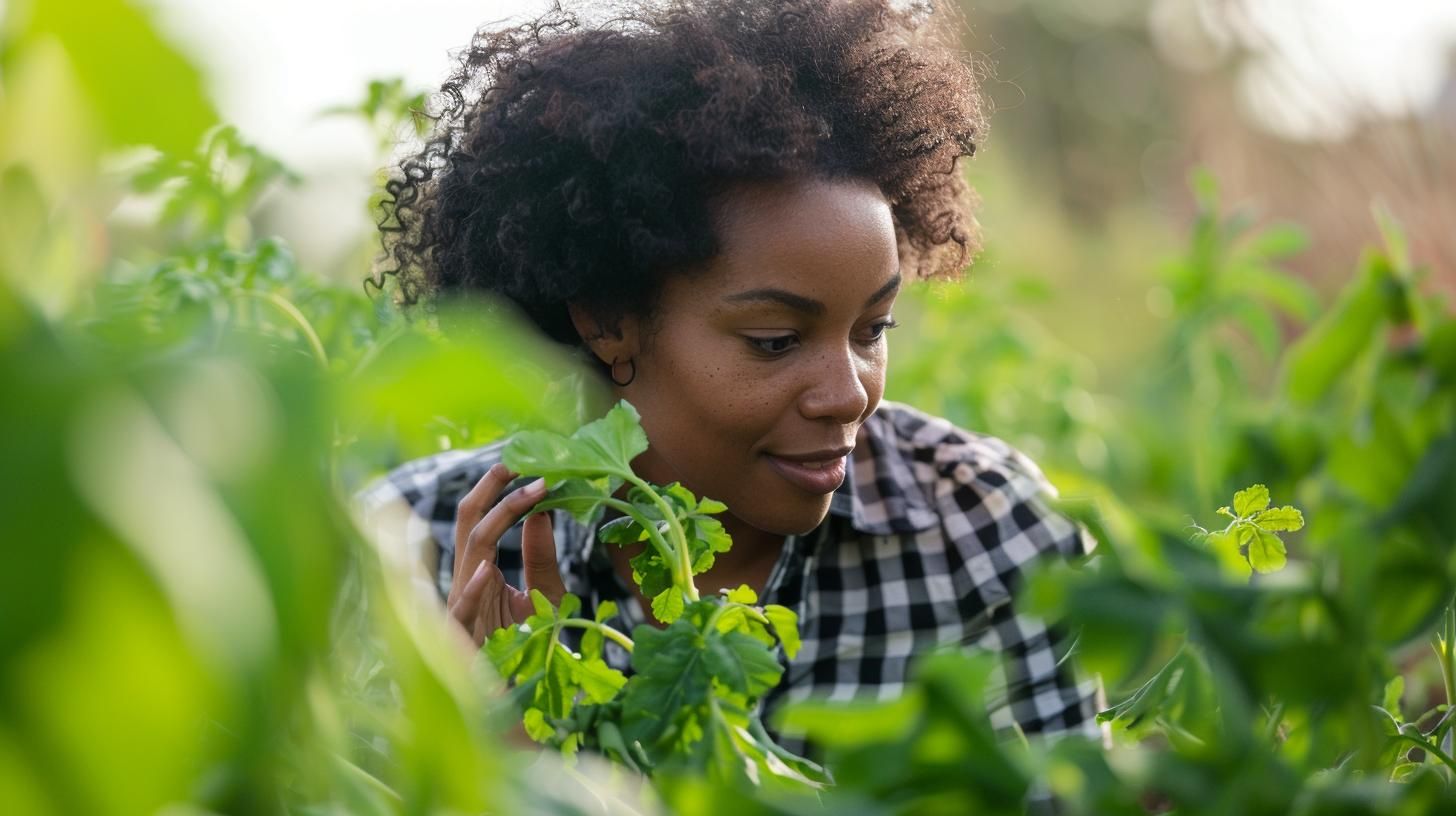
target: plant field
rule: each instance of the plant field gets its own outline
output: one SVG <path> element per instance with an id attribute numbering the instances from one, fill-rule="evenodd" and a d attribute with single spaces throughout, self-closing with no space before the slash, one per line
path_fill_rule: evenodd
<path id="1" fill-rule="evenodd" d="M 271 189 L 306 180 L 220 122 L 194 70 L 122 0 L 84 0 L 89 28 L 47 3 L 10 7 L 0 51 L 0 516 L 6 519 L 0 586 L 0 814 L 846 813 L 869 814 L 1410 814 L 1456 813 L 1456 322 L 1385 209 L 1371 208 L 1384 240 L 1350 261 L 1332 298 L 1285 270 L 1307 243 L 1298 225 L 1263 223 L 1221 198 L 1211 176 L 1190 178 L 1197 213 L 1178 253 L 1141 269 L 1164 317 L 1136 360 L 1111 373 L 1035 315 L 1057 292 L 1022 273 L 913 288 L 902 295 L 888 397 L 1013 442 L 1045 467 L 1069 513 L 1099 541 L 1091 559 L 1032 576 L 1020 602 L 1079 633 L 1070 660 L 1106 688 L 1108 744 L 1074 737 L 1053 743 L 993 729 L 995 654 L 943 653 L 922 660 L 915 684 L 897 701 L 796 704 L 770 726 L 808 737 L 823 755 L 801 758 L 776 745 L 755 709 L 799 644 L 795 615 L 748 590 L 701 596 L 692 579 L 729 547 L 713 498 L 639 480 L 627 463 L 648 444 L 630 404 L 583 416 L 580 372 L 487 304 L 457 303 L 410 317 L 361 285 L 370 270 L 339 283 L 300 266 L 285 242 L 260 232 L 253 213 Z M 545 505 L 589 518 L 606 506 L 625 514 L 601 533 L 604 542 L 649 542 L 633 572 L 665 628 L 616 632 L 568 596 L 555 606 L 538 594 L 530 623 L 496 633 L 469 666 L 420 599 L 397 553 L 376 549 L 349 498 L 383 470 L 415 457 L 509 435 L 508 466 L 549 482 Z M 424 122 L 411 113 L 424 98 L 382 81 L 333 115 L 361 117 L 387 146 Z M 600 660 L 608 639 L 633 653 L 630 678 Z M 119 202 L 146 203 L 141 224 L 115 219 Z M 93 30 L 129 31 L 126 46 L 94 44 Z M 1107 328 L 1118 331 L 1118 307 L 1100 304 Z"/>

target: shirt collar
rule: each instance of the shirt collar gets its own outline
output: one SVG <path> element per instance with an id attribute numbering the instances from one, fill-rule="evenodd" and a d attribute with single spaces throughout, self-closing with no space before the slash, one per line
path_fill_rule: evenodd
<path id="1" fill-rule="evenodd" d="M 845 480 L 832 496 L 830 513 L 848 520 L 853 528 L 861 533 L 880 535 L 920 532 L 937 526 L 939 519 L 916 478 L 916 462 L 910 442 L 898 433 L 887 411 L 877 411 L 861 426 Z"/>

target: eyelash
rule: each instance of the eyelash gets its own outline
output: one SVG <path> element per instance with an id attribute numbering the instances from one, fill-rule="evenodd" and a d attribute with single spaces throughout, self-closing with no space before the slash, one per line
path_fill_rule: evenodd
<path id="1" fill-rule="evenodd" d="M 777 349 L 766 348 L 763 344 L 787 341 L 798 339 L 796 335 L 789 334 L 780 336 L 763 338 L 747 337 L 745 339 L 754 351 L 766 357 L 775 358 L 787 353 L 792 347 Z M 873 324 L 871 328 L 877 330 L 874 336 L 869 342 L 862 344 L 868 346 L 880 342 L 888 330 L 898 327 L 900 325 L 892 318 Z"/>

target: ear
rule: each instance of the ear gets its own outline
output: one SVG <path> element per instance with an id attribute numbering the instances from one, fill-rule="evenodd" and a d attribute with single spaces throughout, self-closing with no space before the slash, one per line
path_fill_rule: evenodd
<path id="1" fill-rule="evenodd" d="M 604 365 L 611 365 L 614 360 L 628 360 L 636 357 L 640 350 L 639 320 L 633 316 L 625 316 L 616 320 L 610 327 L 585 308 L 575 303 L 568 303 L 567 307 L 574 327 L 583 342 Z"/>

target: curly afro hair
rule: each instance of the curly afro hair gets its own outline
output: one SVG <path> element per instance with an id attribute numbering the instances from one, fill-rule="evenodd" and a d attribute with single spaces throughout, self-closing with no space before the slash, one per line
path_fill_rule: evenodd
<path id="1" fill-rule="evenodd" d="M 385 256 L 368 283 L 381 289 L 389 276 L 397 278 L 396 301 L 407 307 L 457 293 L 489 293 L 513 301 L 549 338 L 580 346 L 565 304 L 579 303 L 608 325 L 625 314 L 648 316 L 664 274 L 687 274 L 719 252 L 711 215 L 711 200 L 735 182 L 807 177 L 864 179 L 875 183 L 890 204 L 906 278 L 953 277 L 968 263 L 978 243 L 973 194 L 957 169 L 958 158 L 972 155 L 985 125 L 975 74 L 931 3 L 888 0 L 641 0 L 611 5 L 605 20 L 587 24 L 559 3 L 532 23 L 478 32 L 441 92 L 432 135 L 386 184 L 380 224 Z"/>

